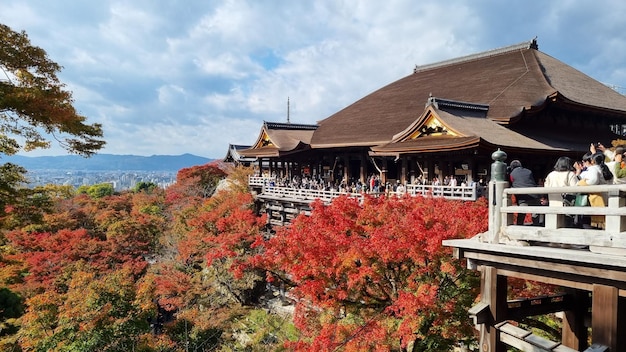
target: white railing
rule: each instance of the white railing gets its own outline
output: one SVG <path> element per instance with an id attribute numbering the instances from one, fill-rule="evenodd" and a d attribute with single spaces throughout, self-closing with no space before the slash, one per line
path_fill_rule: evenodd
<path id="1" fill-rule="evenodd" d="M 268 185 L 270 185 L 273 181 L 275 184 L 276 180 L 276 177 L 258 176 L 249 176 L 248 180 L 249 184 L 249 186 L 255 186 L 262 187 Z"/>
<path id="2" fill-rule="evenodd" d="M 430 196 L 435 197 L 444 197 L 448 199 L 467 200 L 474 201 L 483 195 L 483 191 L 485 187 L 480 186 L 476 184 L 470 186 L 420 185 L 409 184 L 405 187 L 407 191 L 403 192 L 413 196 L 420 195 L 426 197 Z M 291 192 L 295 195 L 304 197 L 303 200 L 311 199 L 311 194 L 315 195 L 320 194 L 324 196 L 323 200 L 330 200 L 334 197 L 344 194 L 346 192 L 330 191 L 321 191 L 313 189 L 293 189 L 299 192 Z M 269 186 L 276 187 L 276 177 L 260 176 L 250 176 L 248 180 L 250 186 L 259 187 L 264 187 L 263 193 L 268 192 Z M 404 194 L 400 192 L 389 192 L 386 194 L 401 196 Z M 285 194 L 290 192 L 281 192 Z M 354 195 L 359 193 L 350 193 Z M 375 195 L 379 193 L 370 193 Z"/>
<path id="3" fill-rule="evenodd" d="M 345 195 L 361 200 L 365 197 L 363 193 L 353 193 L 338 191 L 329 191 L 313 189 L 301 189 L 289 187 L 272 186 L 266 183 L 260 195 L 266 198 L 271 198 L 290 199 L 298 201 L 311 201 L 318 198 L 327 203 L 340 196 Z M 390 196 L 402 196 L 406 193 L 411 196 L 438 197 L 443 197 L 451 199 L 471 201 L 475 200 L 479 197 L 478 186 L 458 186 L 454 187 L 450 186 L 414 185 L 408 185 L 406 192 L 392 192 L 386 193 Z M 378 196 L 383 193 L 369 193 L 373 196 Z"/>
<path id="4" fill-rule="evenodd" d="M 489 232 L 481 235 L 483 241 L 493 243 L 507 243 L 511 241 L 517 244 L 522 244 L 538 242 L 564 247 L 587 248 L 596 252 L 626 255 L 626 185 L 606 185 L 563 187 L 506 188 L 509 183 L 500 181 L 491 183 L 490 197 L 495 196 L 490 203 L 490 217 Z M 525 206 L 512 205 L 511 196 L 523 194 L 545 195 L 580 194 L 591 194 L 603 197 L 605 202 L 605 206 Z M 522 217 L 529 213 L 545 218 L 543 222 L 533 226 L 517 225 L 513 222 L 515 213 Z M 574 227 L 567 218 L 574 216 L 582 216 L 591 217 L 591 221 L 597 223 L 596 228 L 584 227 Z"/>
<path id="5" fill-rule="evenodd" d="M 265 187 L 261 195 L 265 198 L 285 199 L 303 201 L 311 201 L 318 199 L 329 204 L 332 200 L 341 196 L 346 196 L 363 200 L 363 194 L 359 193 L 351 193 L 336 191 L 330 191 L 310 189 L 299 189 L 290 187 L 286 187 L 268 186 L 270 187 Z"/>
<path id="6" fill-rule="evenodd" d="M 448 199 L 467 200 L 473 201 L 480 197 L 479 192 L 482 188 L 476 184 L 469 186 L 450 186 L 420 185 L 415 185 L 411 184 L 406 186 L 407 193 L 413 196 L 418 195 L 424 196 L 443 197 Z"/>

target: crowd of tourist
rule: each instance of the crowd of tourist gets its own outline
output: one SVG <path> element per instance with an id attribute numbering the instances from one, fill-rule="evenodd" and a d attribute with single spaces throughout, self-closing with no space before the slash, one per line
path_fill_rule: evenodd
<path id="1" fill-rule="evenodd" d="M 618 146 L 612 149 L 606 147 L 600 143 L 591 143 L 588 152 L 583 155 L 580 161 L 565 157 L 558 158 L 552 170 L 546 177 L 543 183 L 543 187 L 560 187 L 617 184 L 626 184 L 626 147 Z M 528 205 L 570 206 L 589 206 L 604 207 L 607 203 L 607 195 L 594 193 L 577 193 L 575 194 L 550 194 L 546 196 L 536 195 L 517 195 L 515 199 L 516 203 L 521 206 Z M 523 167 L 519 160 L 513 160 L 510 164 L 508 170 L 509 181 L 512 187 L 533 187 L 538 186 L 531 171 Z M 569 225 L 587 228 L 602 228 L 604 224 L 603 216 L 591 216 L 589 217 L 573 217 Z M 517 216 L 517 224 L 540 224 L 543 219 L 536 217 L 530 222 L 527 216 Z"/>
<path id="2" fill-rule="evenodd" d="M 349 182 L 344 180 L 334 181 L 325 181 L 320 178 L 305 176 L 280 177 L 264 175 L 269 179 L 269 187 L 283 187 L 297 189 L 328 191 L 344 193 L 393 194 L 401 195 L 407 193 L 407 185 L 398 181 L 391 181 L 383 182 L 379 175 L 372 174 L 363 182 L 354 179 Z M 483 179 L 469 183 L 464 179 L 459 181 L 456 177 L 450 176 L 445 176 L 441 182 L 438 176 L 429 181 L 422 177 L 418 177 L 413 180 L 412 185 L 423 185 L 449 187 L 473 187 L 476 185 L 481 191 L 485 186 Z"/>

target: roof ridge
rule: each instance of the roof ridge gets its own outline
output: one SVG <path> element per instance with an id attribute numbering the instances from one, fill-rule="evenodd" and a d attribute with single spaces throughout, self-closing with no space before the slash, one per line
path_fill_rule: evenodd
<path id="1" fill-rule="evenodd" d="M 447 99 L 434 97 L 430 96 L 425 106 L 433 105 L 437 108 L 444 107 L 464 109 L 468 110 L 489 111 L 489 105 L 487 104 L 474 103 L 456 100 Z"/>
<path id="2" fill-rule="evenodd" d="M 314 130 L 318 128 L 318 125 L 306 124 L 289 123 L 277 122 L 270 122 L 264 121 L 264 125 L 268 128 L 273 129 L 280 129 L 303 130 Z"/>
<path id="3" fill-rule="evenodd" d="M 507 46 L 469 55 L 424 65 L 420 66 L 416 65 L 412 73 L 422 72 L 430 69 L 448 66 L 453 64 L 462 63 L 498 55 L 514 51 L 525 49 L 533 49 L 538 50 L 537 38 L 532 39 L 532 40 L 513 45 Z"/>

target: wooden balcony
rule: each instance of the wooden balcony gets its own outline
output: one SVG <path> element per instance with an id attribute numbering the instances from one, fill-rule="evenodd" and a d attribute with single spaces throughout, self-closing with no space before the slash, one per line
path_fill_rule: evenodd
<path id="1" fill-rule="evenodd" d="M 310 203 L 317 199 L 327 204 L 337 197 L 345 196 L 363 201 L 365 193 L 344 192 L 336 190 L 326 190 L 299 188 L 278 186 L 277 178 L 269 177 L 249 177 L 249 186 L 257 190 L 257 199 L 264 204 L 265 211 L 268 215 L 268 223 L 275 226 L 284 226 L 291 222 L 298 214 L 303 213 L 308 215 L 310 211 Z M 444 186 L 422 185 L 407 185 L 404 192 L 367 193 L 372 196 L 395 196 L 399 197 L 407 195 L 411 196 L 440 197 L 457 200 L 474 201 L 483 194 L 484 188 L 477 185 L 469 186 Z"/>
<path id="2" fill-rule="evenodd" d="M 531 188 L 508 188 L 508 181 L 492 181 L 489 186 L 489 230 L 470 239 L 444 241 L 442 245 L 452 247 L 456 257 L 466 259 L 469 267 L 481 271 L 481 303 L 470 312 L 481 331 L 481 351 L 506 351 L 507 345 L 526 351 L 626 351 L 626 241 L 626 185 L 583 186 L 556 188 L 535 187 Z M 561 286 L 567 293 L 566 306 L 544 308 L 543 314 L 564 310 L 563 333 L 561 341 L 536 343 L 528 339 L 529 335 L 510 326 L 520 314 L 519 309 L 514 312 L 507 302 L 507 277 L 519 278 Z M 512 204 L 512 196 L 526 194 L 551 195 L 567 194 L 593 194 L 604 198 L 605 206 L 518 206 Z M 517 225 L 513 221 L 516 215 L 528 213 L 545 220 L 533 226 Z M 597 226 L 593 228 L 572 227 L 572 222 L 567 220 L 573 216 L 594 217 Z M 591 328 L 592 347 L 588 345 L 587 328 Z M 529 311 L 527 316 L 538 313 Z"/>
<path id="3" fill-rule="evenodd" d="M 588 247 L 591 252 L 626 255 L 626 185 L 603 185 L 601 186 L 588 186 L 547 188 L 543 187 L 529 188 L 507 188 L 503 190 L 502 205 L 499 210 L 502 225 L 498 233 L 491 233 L 494 235 L 489 242 L 493 243 L 498 238 L 498 242 L 507 241 L 523 241 L 529 243 L 539 243 L 556 244 L 563 247 Z M 595 194 L 605 199 L 606 207 L 580 206 L 554 207 L 546 206 L 511 206 L 511 195 L 528 194 L 554 194 L 560 197 L 563 194 Z M 594 229 L 567 228 L 568 219 L 574 216 L 587 216 L 596 218 L 599 223 Z M 545 219 L 541 226 L 521 226 L 513 225 L 513 216 L 517 213 L 521 214 L 530 213 Z"/>

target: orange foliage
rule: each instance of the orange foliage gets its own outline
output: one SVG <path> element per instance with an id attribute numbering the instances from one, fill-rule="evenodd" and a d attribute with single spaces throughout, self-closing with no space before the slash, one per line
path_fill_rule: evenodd
<path id="1" fill-rule="evenodd" d="M 355 200 L 343 196 L 326 206 L 319 202 L 314 203 L 311 217 L 299 216 L 291 226 L 282 229 L 268 241 L 259 240 L 254 244 L 265 249 L 265 253 L 254 258 L 254 263 L 274 272 L 283 272 L 283 278 L 294 285 L 293 293 L 298 301 L 298 312 L 295 323 L 311 341 L 308 345 L 300 342 L 296 347 L 302 350 L 333 350 L 340 346 L 353 351 L 369 350 L 373 341 L 385 341 L 387 348 L 440 336 L 451 341 L 472 335 L 470 324 L 457 324 L 475 297 L 477 285 L 464 286 L 467 280 L 475 280 L 475 275 L 452 258 L 450 248 L 441 246 L 442 240 L 470 237 L 487 230 L 487 207 L 484 201 L 466 203 L 438 198 L 367 198 L 362 206 Z"/>

